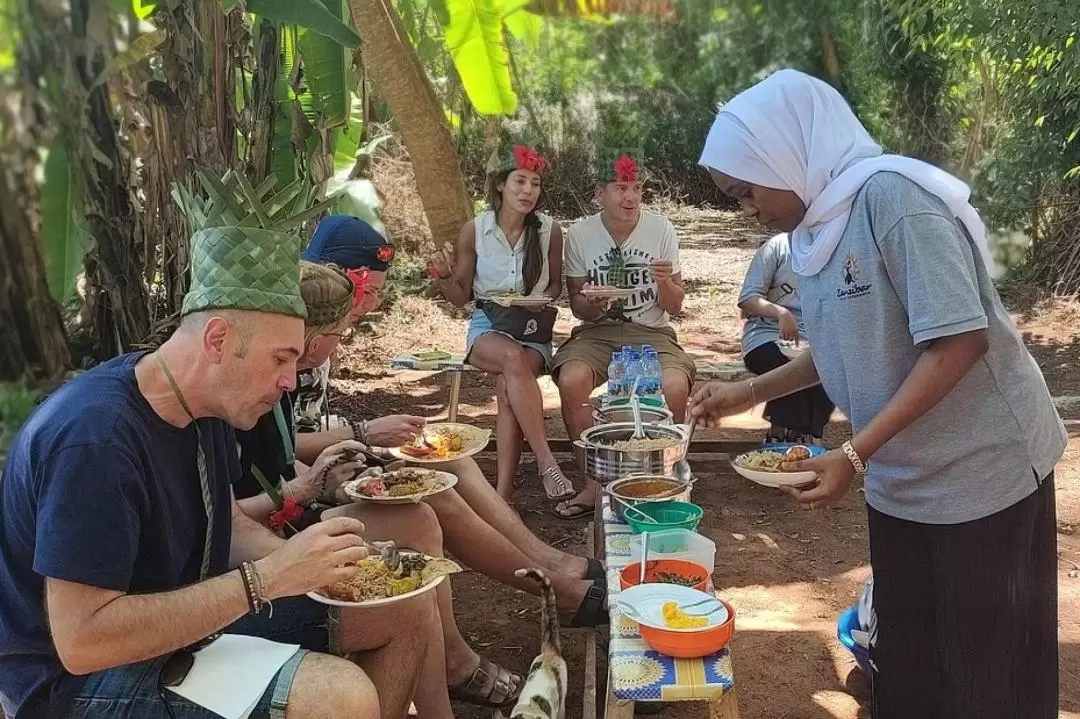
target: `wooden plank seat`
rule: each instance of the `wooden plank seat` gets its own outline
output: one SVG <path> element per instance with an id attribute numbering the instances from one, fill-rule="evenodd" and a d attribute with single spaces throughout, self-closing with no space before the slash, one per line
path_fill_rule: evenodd
<path id="1" fill-rule="evenodd" d="M 449 395 L 447 404 L 448 421 L 457 422 L 462 376 L 465 372 L 481 371 L 465 363 L 462 354 L 452 354 L 449 358 L 437 360 L 424 360 L 411 355 L 399 355 L 391 360 L 390 369 L 397 371 L 426 371 L 446 374 L 449 386 Z M 698 380 L 736 380 L 752 376 L 739 360 L 717 361 L 700 359 L 695 362 Z"/>

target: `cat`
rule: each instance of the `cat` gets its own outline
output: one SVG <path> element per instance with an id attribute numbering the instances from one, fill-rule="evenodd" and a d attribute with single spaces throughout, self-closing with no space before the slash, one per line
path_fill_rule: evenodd
<path id="1" fill-rule="evenodd" d="M 511 711 L 508 719 L 565 719 L 565 707 L 568 688 L 568 671 L 566 662 L 561 652 L 560 625 L 555 594 L 550 582 L 540 569 L 519 569 L 514 573 L 519 577 L 530 577 L 541 585 L 541 652 L 532 662 L 517 702 Z M 501 717 L 501 712 L 495 715 Z"/>

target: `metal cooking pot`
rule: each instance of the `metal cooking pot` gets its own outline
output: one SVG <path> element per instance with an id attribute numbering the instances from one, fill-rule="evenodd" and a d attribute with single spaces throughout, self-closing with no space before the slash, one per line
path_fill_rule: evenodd
<path id="1" fill-rule="evenodd" d="M 633 423 L 633 409 L 629 406 L 623 405 L 598 408 L 593 411 L 593 420 L 598 423 Z M 649 407 L 642 405 L 640 409 L 641 421 L 645 424 L 671 425 L 673 421 L 673 414 L 665 408 Z"/>
<path id="2" fill-rule="evenodd" d="M 681 482 L 670 476 L 650 475 L 638 475 L 616 480 L 607 485 L 604 489 L 611 497 L 611 507 L 613 512 L 618 519 L 625 522 L 625 512 L 627 505 L 632 506 L 653 502 L 673 501 L 690 502 L 692 483 L 686 482 Z M 639 481 L 662 481 L 670 484 L 670 489 L 661 493 L 661 496 L 651 497 L 632 497 L 621 493 L 621 488 Z"/>
<path id="3" fill-rule="evenodd" d="M 585 430 L 574 444 L 579 453 L 579 465 L 588 476 L 603 485 L 615 480 L 637 475 L 671 475 L 674 466 L 683 455 L 686 429 L 681 425 L 643 425 L 646 438 L 665 438 L 679 440 L 673 445 L 664 449 L 646 450 L 616 449 L 608 445 L 615 441 L 631 439 L 634 432 L 634 423 L 605 423 Z"/>

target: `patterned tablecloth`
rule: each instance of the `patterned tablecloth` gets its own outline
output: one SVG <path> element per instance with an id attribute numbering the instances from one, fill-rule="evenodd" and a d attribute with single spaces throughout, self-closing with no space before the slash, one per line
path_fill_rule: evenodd
<path id="1" fill-rule="evenodd" d="M 604 536 L 607 568 L 611 631 L 609 654 L 610 675 L 615 695 L 621 699 L 642 701 L 714 700 L 732 688 L 734 680 L 730 651 L 726 648 L 717 654 L 700 659 L 681 659 L 665 656 L 650 649 L 641 638 L 637 624 L 621 615 L 614 602 L 619 590 L 619 571 L 630 562 L 631 528 L 615 517 L 605 494 L 603 502 Z"/>

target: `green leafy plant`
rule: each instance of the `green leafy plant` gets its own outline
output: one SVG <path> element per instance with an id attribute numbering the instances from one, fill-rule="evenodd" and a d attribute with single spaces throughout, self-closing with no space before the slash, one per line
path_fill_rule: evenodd
<path id="1" fill-rule="evenodd" d="M 19 429 L 34 410 L 41 394 L 38 390 L 20 384 L 8 383 L 0 383 L 0 461 L 2 459 Z"/>

